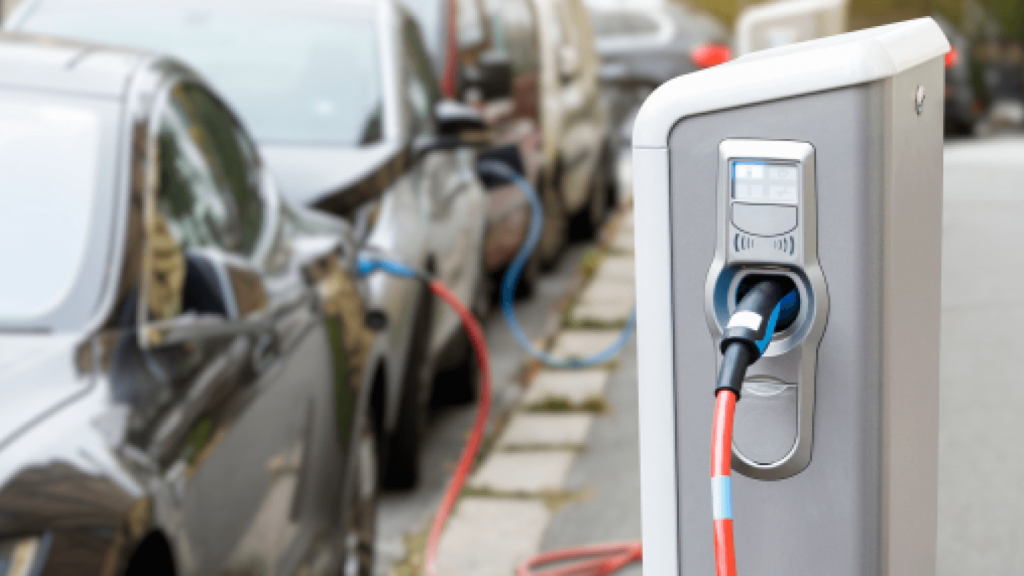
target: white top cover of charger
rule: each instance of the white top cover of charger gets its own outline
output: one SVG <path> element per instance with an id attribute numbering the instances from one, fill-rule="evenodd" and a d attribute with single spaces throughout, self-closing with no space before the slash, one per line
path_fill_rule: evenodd
<path id="1" fill-rule="evenodd" d="M 752 53 L 725 64 L 675 78 L 655 90 L 642 106 L 635 122 L 633 136 L 633 148 L 667 148 L 670 131 L 680 119 L 703 113 L 865 83 L 893 76 L 947 52 L 951 47 L 938 25 L 930 18 L 922 18 Z"/>

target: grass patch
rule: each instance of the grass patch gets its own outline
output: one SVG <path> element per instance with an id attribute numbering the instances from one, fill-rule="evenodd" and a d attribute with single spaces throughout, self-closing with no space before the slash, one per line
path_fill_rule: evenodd
<path id="1" fill-rule="evenodd" d="M 579 320 L 573 320 L 570 313 L 564 317 L 562 328 L 567 329 L 594 330 L 621 330 L 625 328 L 626 324 L 626 320 L 606 322 L 591 319 Z"/>
<path id="2" fill-rule="evenodd" d="M 472 496 L 477 497 L 518 499 L 531 500 L 541 499 L 550 510 L 555 511 L 572 502 L 586 500 L 592 495 L 590 489 L 573 491 L 565 490 L 553 490 L 536 493 L 532 492 L 507 492 L 484 489 L 463 489 L 462 496 L 467 497 Z"/>
<path id="3" fill-rule="evenodd" d="M 583 283 L 586 283 L 597 271 L 604 256 L 605 249 L 595 247 L 589 247 L 582 256 L 579 268 Z"/>
<path id="4" fill-rule="evenodd" d="M 577 443 L 564 443 L 562 444 L 516 444 L 504 446 L 501 449 L 502 452 L 509 453 L 532 452 L 541 452 L 562 451 L 581 452 L 585 449 L 585 445 Z"/>
<path id="5" fill-rule="evenodd" d="M 574 403 L 565 398 L 550 398 L 526 406 L 525 410 L 529 412 L 546 412 L 550 413 L 567 412 L 588 412 L 598 414 L 603 414 L 609 412 L 609 407 L 607 402 L 603 396 L 595 396 L 586 399 L 583 403 Z"/>
<path id="6" fill-rule="evenodd" d="M 406 556 L 400 561 L 393 566 L 390 572 L 390 576 L 420 576 L 424 571 L 426 546 L 429 534 L 429 523 L 428 526 L 419 531 L 405 535 L 403 539 L 406 551 Z"/>

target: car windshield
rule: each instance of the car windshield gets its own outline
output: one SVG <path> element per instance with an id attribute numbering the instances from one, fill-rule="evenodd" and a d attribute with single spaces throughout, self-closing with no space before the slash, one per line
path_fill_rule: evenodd
<path id="1" fill-rule="evenodd" d="M 104 167 L 113 147 L 108 119 L 116 107 L 113 103 L 82 102 L 29 92 L 0 89 L 0 274 L 0 329 L 51 330 L 80 325 L 93 313 L 101 289 L 110 230 L 111 170 Z"/>
<path id="2" fill-rule="evenodd" d="M 41 3 L 22 25 L 25 30 L 151 50 L 176 56 L 198 70 L 233 105 L 257 139 L 264 143 L 356 146 L 376 142 L 382 138 L 381 66 L 372 12 L 350 12 L 336 5 L 289 8 L 288 1 L 278 4 L 222 2 L 68 2 L 59 0 Z"/>

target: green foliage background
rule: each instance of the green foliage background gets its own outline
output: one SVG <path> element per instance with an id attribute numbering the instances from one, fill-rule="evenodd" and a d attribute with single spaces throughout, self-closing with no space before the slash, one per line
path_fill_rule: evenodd
<path id="1" fill-rule="evenodd" d="M 957 25 L 972 27 L 971 15 L 978 12 L 971 8 L 972 4 L 983 8 L 1001 27 L 1004 33 L 1009 37 L 1024 40 L 1024 0 L 850 0 L 849 29 L 852 30 L 939 13 Z M 756 3 L 749 0 L 684 0 L 689 3 L 703 8 L 714 14 L 726 24 L 731 25 L 736 16 L 744 7 Z"/>

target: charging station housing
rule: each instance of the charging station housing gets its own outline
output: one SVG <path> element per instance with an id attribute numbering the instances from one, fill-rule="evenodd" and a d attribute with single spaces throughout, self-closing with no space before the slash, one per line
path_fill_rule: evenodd
<path id="1" fill-rule="evenodd" d="M 801 310 L 749 370 L 737 409 L 733 453 L 737 571 L 762 576 L 931 575 L 935 574 L 944 58 L 950 46 L 936 23 L 926 18 L 754 53 L 712 69 L 672 79 L 649 96 L 636 119 L 633 136 L 644 568 L 650 574 L 700 576 L 714 573 L 711 493 L 708 476 L 719 335 L 747 275 L 786 274 L 798 289 Z"/>

